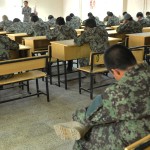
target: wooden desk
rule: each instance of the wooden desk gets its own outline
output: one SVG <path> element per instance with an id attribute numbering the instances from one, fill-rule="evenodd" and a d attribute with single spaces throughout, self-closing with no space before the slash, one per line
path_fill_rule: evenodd
<path id="1" fill-rule="evenodd" d="M 31 36 L 26 33 L 16 33 L 14 34 L 7 34 L 8 37 L 13 40 L 19 43 L 20 44 L 22 44 L 22 39 L 23 37 L 27 37 Z"/>
<path id="2" fill-rule="evenodd" d="M 5 35 L 10 33 L 11 32 L 1 31 L 0 30 L 0 35 Z"/>
<path id="3" fill-rule="evenodd" d="M 109 37 L 121 38 L 123 40 L 125 38 L 125 34 L 116 33 L 118 32 L 115 30 L 109 30 L 108 31 L 107 30 Z"/>
<path id="4" fill-rule="evenodd" d="M 19 48 L 19 50 L 17 51 L 13 50 L 9 50 L 10 59 L 14 59 L 19 58 L 26 57 L 30 56 L 30 47 L 29 46 L 21 45 L 20 43 Z"/>
<path id="5" fill-rule="evenodd" d="M 129 47 L 142 46 L 146 45 L 150 45 L 150 32 L 145 32 L 143 33 L 139 33 L 131 34 L 127 34 L 128 37 L 129 35 L 129 42 L 128 43 Z"/>
<path id="6" fill-rule="evenodd" d="M 144 27 L 142 30 L 142 32 L 150 32 L 150 27 Z"/>
<path id="7" fill-rule="evenodd" d="M 119 26 L 119 25 L 115 26 L 111 26 L 112 29 L 116 30 Z"/>
<path id="8" fill-rule="evenodd" d="M 58 60 L 64 61 L 64 73 L 65 85 L 65 89 L 67 89 L 67 83 L 66 66 L 66 61 L 71 60 L 73 60 L 81 58 L 85 58 L 90 57 L 90 54 L 91 50 L 89 44 L 85 44 L 81 46 L 77 46 L 74 42 L 74 40 L 66 40 L 62 41 L 55 41 L 51 42 L 51 48 L 52 52 L 51 54 L 52 58 L 54 58 Z M 122 39 L 118 38 L 115 38 L 109 37 L 109 44 L 111 45 L 116 44 Z M 59 65 L 57 65 L 58 69 L 57 72 L 58 70 L 58 84 L 60 87 L 60 82 L 59 69 Z"/>
<path id="9" fill-rule="evenodd" d="M 77 33 L 77 35 L 80 35 L 83 31 L 84 33 L 84 29 L 75 29 Z"/>
<path id="10" fill-rule="evenodd" d="M 48 49 L 48 45 L 50 44 L 50 40 L 47 39 L 46 36 L 36 36 L 34 37 L 24 37 L 23 39 L 26 46 L 30 46 L 31 48 L 30 52 L 30 56 L 32 56 L 32 52 L 36 51 L 37 50 L 44 50 Z"/>
<path id="11" fill-rule="evenodd" d="M 104 29 L 109 30 L 113 30 L 113 28 L 111 27 L 107 27 Z"/>

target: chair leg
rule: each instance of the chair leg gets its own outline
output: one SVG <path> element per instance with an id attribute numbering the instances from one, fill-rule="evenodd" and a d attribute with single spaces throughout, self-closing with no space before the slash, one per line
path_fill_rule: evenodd
<path id="1" fill-rule="evenodd" d="M 80 70 L 78 74 L 79 76 L 79 92 L 81 95 L 81 72 Z"/>
<path id="2" fill-rule="evenodd" d="M 50 78 L 50 83 L 52 86 L 52 63 L 50 61 L 48 64 L 48 74 Z"/>
<path id="3" fill-rule="evenodd" d="M 93 99 L 93 74 L 90 74 L 90 99 Z"/>
<path id="4" fill-rule="evenodd" d="M 58 80 L 58 85 L 60 88 L 60 75 L 59 64 L 59 60 L 57 58 L 57 68 Z"/>
<path id="5" fill-rule="evenodd" d="M 27 91 L 30 95 L 31 94 L 29 86 L 29 81 L 27 81 Z"/>
<path id="6" fill-rule="evenodd" d="M 46 85 L 46 90 L 47 98 L 47 102 L 51 101 L 49 99 L 49 92 L 48 81 L 48 77 L 45 77 L 46 83 L 45 81 Z"/>
<path id="7" fill-rule="evenodd" d="M 66 61 L 64 61 L 64 75 L 65 87 L 66 91 L 67 89 L 67 78 L 66 65 Z"/>
<path id="8" fill-rule="evenodd" d="M 39 86 L 38 79 L 36 79 L 36 85 L 37 93 L 37 97 L 39 97 Z"/>

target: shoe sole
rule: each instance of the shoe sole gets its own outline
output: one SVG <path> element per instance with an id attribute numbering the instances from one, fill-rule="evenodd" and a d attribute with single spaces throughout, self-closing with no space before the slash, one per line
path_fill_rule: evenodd
<path id="1" fill-rule="evenodd" d="M 81 136 L 78 130 L 74 128 L 69 128 L 62 125 L 54 125 L 54 128 L 57 135 L 58 136 L 62 139 L 65 140 L 78 140 L 82 137 Z"/>

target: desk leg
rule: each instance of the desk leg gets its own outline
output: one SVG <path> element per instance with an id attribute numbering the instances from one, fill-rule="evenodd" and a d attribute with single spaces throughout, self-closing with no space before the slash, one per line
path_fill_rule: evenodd
<path id="1" fill-rule="evenodd" d="M 64 61 L 64 76 L 65 88 L 67 91 L 67 76 L 66 65 L 66 61 Z"/>
<path id="2" fill-rule="evenodd" d="M 59 59 L 57 59 L 57 71 L 58 77 L 57 75 L 58 79 L 58 85 L 60 88 L 60 77 L 59 64 Z"/>

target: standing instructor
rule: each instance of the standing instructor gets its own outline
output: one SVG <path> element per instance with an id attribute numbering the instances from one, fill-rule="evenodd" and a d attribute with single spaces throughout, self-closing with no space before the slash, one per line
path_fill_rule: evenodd
<path id="1" fill-rule="evenodd" d="M 22 14 L 24 15 L 23 22 L 29 22 L 30 20 L 31 9 L 28 5 L 28 1 L 24 1 L 24 7 L 22 9 Z"/>

